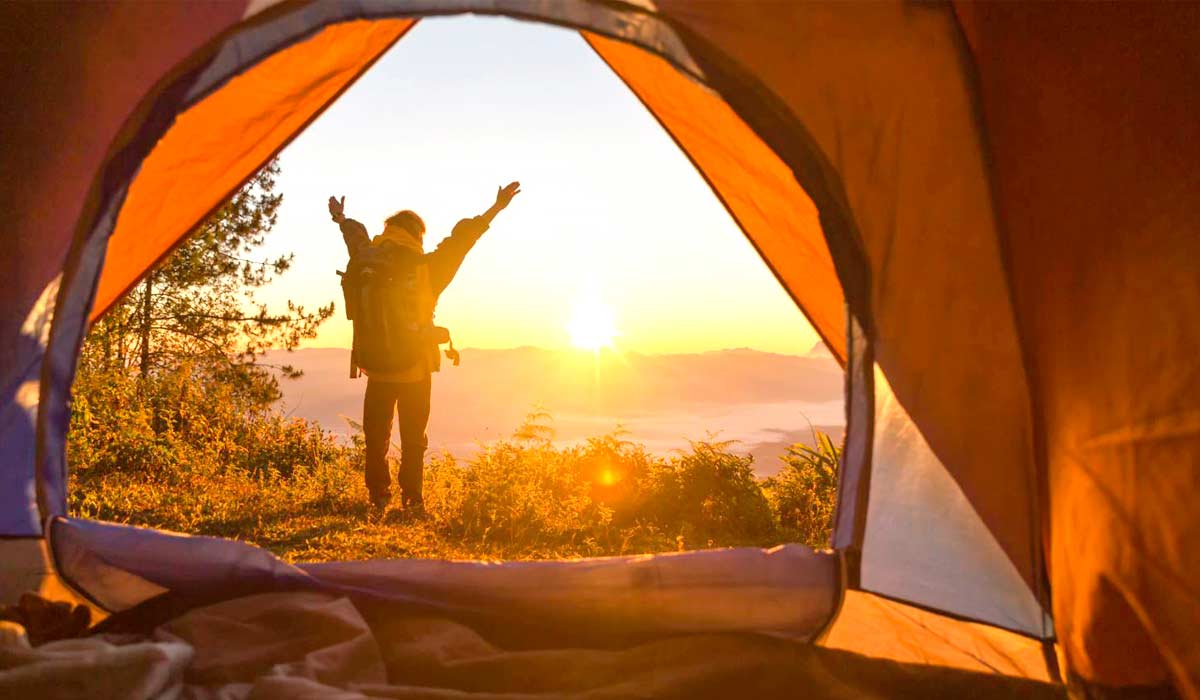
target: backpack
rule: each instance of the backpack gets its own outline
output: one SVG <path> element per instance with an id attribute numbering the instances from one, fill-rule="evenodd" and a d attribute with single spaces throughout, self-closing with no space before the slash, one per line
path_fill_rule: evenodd
<path id="1" fill-rule="evenodd" d="M 418 311 L 418 267 L 425 264 L 421 254 L 392 245 L 366 245 L 352 255 L 344 273 L 340 272 L 347 318 L 353 322 L 351 378 L 357 377 L 357 368 L 379 372 L 399 372 L 409 368 L 418 361 L 426 350 L 426 332 Z"/>

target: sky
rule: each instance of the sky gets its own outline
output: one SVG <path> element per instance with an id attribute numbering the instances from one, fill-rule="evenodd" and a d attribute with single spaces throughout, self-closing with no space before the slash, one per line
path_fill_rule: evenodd
<path id="1" fill-rule="evenodd" d="M 259 297 L 277 305 L 290 299 L 311 308 L 336 300 L 339 312 L 306 347 L 349 347 L 350 323 L 345 320 L 336 270 L 344 268 L 347 256 L 338 228 L 329 219 L 325 203 L 330 195 L 345 196 L 346 213 L 377 235 L 385 217 L 403 208 L 416 211 L 427 224 L 426 249 L 431 251 L 459 219 L 483 213 L 492 203 L 498 186 L 519 179 L 523 190 L 476 245 L 438 305 L 436 323 L 451 328 L 456 346 L 484 348 L 536 347 L 569 348 L 590 320 L 615 328 L 614 348 L 643 353 L 699 352 L 740 347 L 800 355 L 811 349 L 817 336 L 698 173 L 655 120 L 575 32 L 500 18 L 459 17 L 423 20 L 281 154 L 278 189 L 285 197 L 264 254 L 295 252 L 294 267 Z"/>

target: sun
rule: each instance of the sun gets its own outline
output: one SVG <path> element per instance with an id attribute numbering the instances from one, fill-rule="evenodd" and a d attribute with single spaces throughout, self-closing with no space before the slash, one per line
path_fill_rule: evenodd
<path id="1" fill-rule="evenodd" d="M 567 327 L 573 345 L 578 348 L 596 351 L 602 348 L 611 347 L 617 334 L 614 315 L 611 308 L 597 298 L 588 298 L 576 303 Z"/>

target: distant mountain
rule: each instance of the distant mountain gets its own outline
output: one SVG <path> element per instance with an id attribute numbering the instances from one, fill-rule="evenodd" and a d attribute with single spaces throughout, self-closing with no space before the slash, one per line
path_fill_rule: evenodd
<path id="1" fill-rule="evenodd" d="M 804 356 L 810 358 L 822 358 L 833 359 L 833 355 L 828 346 L 822 341 L 817 341 Z"/>
<path id="2" fill-rule="evenodd" d="M 692 354 L 648 355 L 633 353 L 562 351 L 527 347 L 504 350 L 464 349 L 459 367 L 445 363 L 435 378 L 429 445 L 465 457 L 477 442 L 508 436 L 536 405 L 552 413 L 559 441 L 572 441 L 607 432 L 619 425 L 653 450 L 665 452 L 717 430 L 719 439 L 739 439 L 745 451 L 754 455 L 762 473 L 775 472 L 777 458 L 792 441 L 809 439 L 809 425 L 817 425 L 839 437 L 844 423 L 842 404 L 843 378 L 841 367 L 828 355 L 789 356 L 742 349 Z M 305 372 L 299 380 L 282 380 L 284 410 L 344 435 L 350 431 L 344 417 L 359 421 L 365 379 L 349 380 L 349 351 L 344 349 L 303 349 L 291 353 L 273 352 L 263 358 L 268 364 L 290 365 Z"/>

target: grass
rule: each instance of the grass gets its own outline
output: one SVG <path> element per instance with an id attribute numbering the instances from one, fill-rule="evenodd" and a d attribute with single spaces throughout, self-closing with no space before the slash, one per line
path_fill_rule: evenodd
<path id="1" fill-rule="evenodd" d="M 248 541 L 291 561 L 351 560 L 376 558 L 527 559 L 614 555 L 740 545 L 769 546 L 796 540 L 817 547 L 827 546 L 839 449 L 817 432 L 812 446 L 797 445 L 785 455 L 782 472 L 770 479 L 755 478 L 752 458 L 737 453 L 732 443 L 704 439 L 671 456 L 653 455 L 618 431 L 566 447 L 554 445 L 550 417 L 536 412 L 509 439 L 482 446 L 466 461 L 441 453 L 428 456 L 425 477 L 426 518 L 414 519 L 394 510 L 380 517 L 370 511 L 363 481 L 361 437 L 347 444 L 311 423 L 265 411 L 241 410 L 224 397 L 212 396 L 210 405 L 183 406 L 179 402 L 143 401 L 132 391 L 115 400 L 111 392 L 88 404 L 88 394 L 78 392 L 69 444 L 71 511 L 75 516 Z"/>

